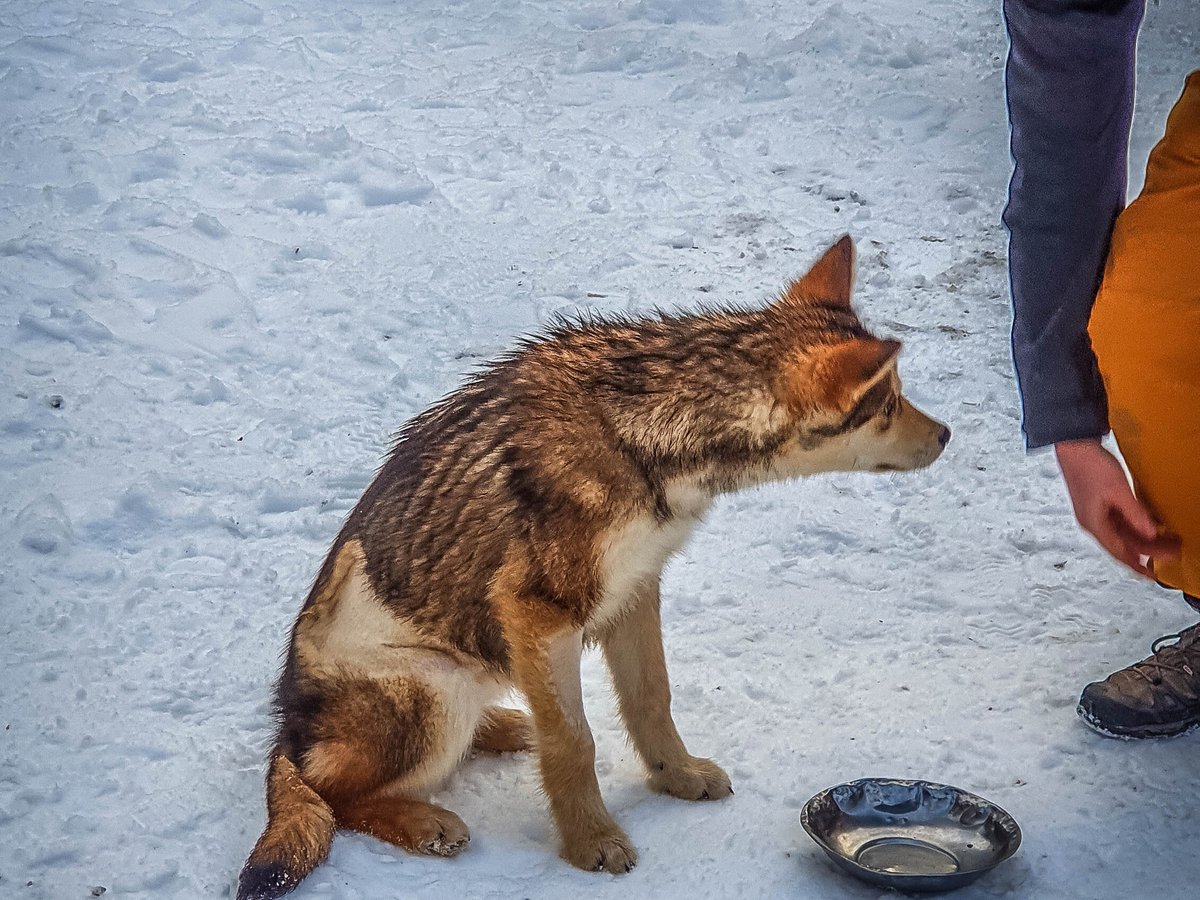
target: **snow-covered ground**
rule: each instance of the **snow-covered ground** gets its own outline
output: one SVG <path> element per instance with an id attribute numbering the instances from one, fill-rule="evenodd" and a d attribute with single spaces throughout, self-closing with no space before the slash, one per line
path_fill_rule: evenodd
<path id="1" fill-rule="evenodd" d="M 1104 740 L 1081 728 L 1072 709 L 1082 685 L 1144 654 L 1151 639 L 1193 621 L 1179 598 L 1125 576 L 1077 532 L 1050 457 L 1022 453 L 1008 347 L 1004 233 L 998 223 L 1008 172 L 999 3 L 988 0 L 777 2 L 770 0 L 492 0 L 318 3 L 5 0 L 0 25 L 0 898 L 39 898 L 227 896 L 263 821 L 262 765 L 270 734 L 268 699 L 287 630 L 333 534 L 371 476 L 393 430 L 484 360 L 561 310 L 620 311 L 766 299 L 844 230 L 860 241 L 859 309 L 878 332 L 905 340 L 902 368 L 911 398 L 954 426 L 955 440 L 933 469 L 907 477 L 829 476 L 724 499 L 664 580 L 665 628 L 677 720 L 692 749 L 726 765 L 738 793 L 727 802 L 693 805 L 649 794 L 619 725 L 600 660 L 585 661 L 585 686 L 607 803 L 642 852 L 639 868 L 622 878 L 576 872 L 558 859 L 530 759 L 472 759 L 438 796 L 472 826 L 473 845 L 457 860 L 413 858 L 362 836 L 344 835 L 296 898 L 870 898 L 880 894 L 837 873 L 798 827 L 798 807 L 819 788 L 866 775 L 924 777 L 972 788 L 1009 809 L 1026 831 L 1018 856 L 959 897 L 1190 899 L 1199 884 L 1200 736 L 1136 745 Z M 1150 5 L 1143 33 L 1133 183 L 1197 52 L 1194 5 Z"/>

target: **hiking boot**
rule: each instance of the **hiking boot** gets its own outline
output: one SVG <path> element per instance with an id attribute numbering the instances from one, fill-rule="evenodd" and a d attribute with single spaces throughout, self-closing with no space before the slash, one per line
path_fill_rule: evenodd
<path id="1" fill-rule="evenodd" d="M 1200 623 L 1178 633 L 1162 637 L 1154 642 L 1150 657 L 1114 673 L 1103 681 L 1089 684 L 1082 693 L 1077 711 L 1086 725 L 1106 736 L 1124 738 L 1164 737 L 1183 733 L 1200 724 Z"/>

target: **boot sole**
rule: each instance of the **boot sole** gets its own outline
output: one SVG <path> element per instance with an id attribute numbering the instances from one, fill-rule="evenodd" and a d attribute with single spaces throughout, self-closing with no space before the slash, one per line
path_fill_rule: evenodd
<path id="1" fill-rule="evenodd" d="M 1193 732 L 1200 727 L 1200 719 L 1182 723 L 1174 723 L 1155 726 L 1146 726 L 1125 730 L 1115 730 L 1103 724 L 1080 704 L 1076 710 L 1080 719 L 1088 728 L 1104 737 L 1127 741 L 1143 739 L 1177 737 Z"/>

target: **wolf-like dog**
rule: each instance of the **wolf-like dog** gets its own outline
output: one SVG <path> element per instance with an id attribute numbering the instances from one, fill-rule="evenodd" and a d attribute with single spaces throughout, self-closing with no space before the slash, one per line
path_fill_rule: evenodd
<path id="1" fill-rule="evenodd" d="M 470 833 L 460 817 L 427 799 L 472 749 L 497 752 L 533 749 L 565 859 L 581 869 L 626 873 L 638 860 L 633 844 L 605 808 L 595 773 L 594 745 L 581 701 L 580 660 L 584 646 L 599 645 L 610 667 L 621 716 L 653 789 L 687 800 L 715 800 L 731 794 L 730 780 L 717 763 L 690 755 L 673 722 L 660 625 L 659 576 L 718 494 L 769 481 L 834 471 L 899 471 L 925 467 L 939 457 L 951 433 L 903 397 L 896 364 L 900 343 L 868 334 L 850 305 L 855 250 L 846 235 L 765 309 L 728 308 L 631 320 L 574 322 L 529 340 L 403 427 L 394 448 L 339 532 L 294 626 L 276 696 L 278 731 L 266 778 L 267 825 L 241 873 L 238 900 L 264 900 L 285 894 L 325 859 L 337 827 L 366 833 L 412 852 L 452 856 L 467 847 Z M 525 698 L 529 714 L 498 705 L 514 688 Z"/>

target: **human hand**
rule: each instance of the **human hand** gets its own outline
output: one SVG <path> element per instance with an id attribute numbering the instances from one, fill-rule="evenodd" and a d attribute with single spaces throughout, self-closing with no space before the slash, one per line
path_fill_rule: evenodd
<path id="1" fill-rule="evenodd" d="M 1070 496 L 1077 521 L 1084 530 L 1093 536 L 1110 555 L 1140 575 L 1150 578 L 1154 577 L 1150 563 L 1155 559 L 1172 559 L 1178 557 L 1181 548 L 1178 537 L 1165 533 L 1147 508 L 1135 497 L 1121 464 L 1097 439 L 1059 442 L 1055 446 L 1057 460 Z"/>

